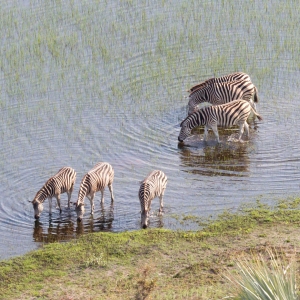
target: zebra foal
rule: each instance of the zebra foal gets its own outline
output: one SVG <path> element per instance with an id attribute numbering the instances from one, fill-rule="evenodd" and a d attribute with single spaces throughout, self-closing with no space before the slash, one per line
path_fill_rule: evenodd
<path id="1" fill-rule="evenodd" d="M 208 139 L 207 138 L 208 130 L 212 129 L 215 135 L 219 144 L 219 136 L 217 126 L 228 127 L 235 125 L 239 125 L 239 142 L 240 140 L 245 128 L 247 136 L 249 136 L 249 127 L 247 121 L 246 121 L 252 110 L 259 120 L 262 120 L 262 118 L 255 110 L 252 106 L 250 102 L 243 100 L 235 100 L 225 104 L 213 106 L 205 107 L 193 113 L 186 118 L 180 125 L 181 129 L 178 137 L 178 141 L 182 142 L 191 134 L 191 130 L 196 127 L 203 125 L 205 126 L 204 131 L 204 140 Z"/>
<path id="2" fill-rule="evenodd" d="M 220 83 L 234 81 L 241 81 L 239 80 L 247 81 L 251 82 L 251 79 L 249 75 L 243 72 L 235 72 L 233 73 L 219 77 L 214 77 L 207 80 L 191 87 L 187 92 L 193 93 L 194 92 L 210 84 L 215 83 Z"/>
<path id="3" fill-rule="evenodd" d="M 212 83 L 202 88 L 195 91 L 189 96 L 188 109 L 188 114 L 190 114 L 197 110 L 197 106 L 201 103 L 208 102 L 213 105 L 218 105 L 227 103 L 234 100 L 241 99 L 251 101 L 252 95 L 254 99 L 254 102 L 258 102 L 257 89 L 252 82 L 248 81 L 240 80 L 236 81 L 217 83 Z"/>
<path id="4" fill-rule="evenodd" d="M 61 213 L 60 195 L 66 192 L 68 195 L 68 206 L 70 209 L 70 203 L 71 195 L 73 191 L 74 185 L 76 178 L 76 174 L 75 170 L 69 167 L 62 167 L 58 172 L 58 173 L 51 177 L 37 193 L 33 200 L 34 201 L 30 201 L 33 205 L 34 211 L 34 215 L 35 219 L 39 219 L 40 215 L 43 210 L 43 203 L 48 197 L 49 201 L 49 214 L 52 215 L 52 198 L 55 197 L 57 201 L 57 205 Z"/>
<path id="5" fill-rule="evenodd" d="M 111 195 L 111 201 L 113 202 L 114 200 L 112 183 L 114 178 L 114 171 L 112 167 L 109 163 L 104 162 L 100 162 L 93 167 L 87 174 L 85 174 L 81 182 L 80 187 L 78 194 L 78 199 L 75 205 L 75 209 L 77 214 L 77 221 L 81 222 L 85 210 L 84 207 L 84 199 L 86 196 L 89 200 L 91 205 L 91 215 L 93 215 L 94 209 L 94 198 L 96 192 L 101 191 L 101 203 L 104 204 L 104 190 L 107 185 Z"/>
<path id="6" fill-rule="evenodd" d="M 162 214 L 163 206 L 163 196 L 166 188 L 167 182 L 167 177 L 162 171 L 158 170 L 154 170 L 142 181 L 140 186 L 139 193 L 139 197 L 141 208 L 141 225 L 144 229 L 148 227 L 149 215 L 151 203 L 154 198 L 158 196 L 160 200 L 160 204 L 159 213 Z"/>

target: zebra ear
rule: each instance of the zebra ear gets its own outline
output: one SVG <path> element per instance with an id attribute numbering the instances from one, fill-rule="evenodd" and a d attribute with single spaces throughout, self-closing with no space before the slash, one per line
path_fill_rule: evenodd
<path id="1" fill-rule="evenodd" d="M 28 202 L 32 203 L 33 201 L 28 200 Z"/>

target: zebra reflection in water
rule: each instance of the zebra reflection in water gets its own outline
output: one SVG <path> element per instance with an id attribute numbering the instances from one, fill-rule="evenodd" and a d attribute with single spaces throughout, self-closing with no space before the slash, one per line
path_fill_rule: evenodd
<path id="1" fill-rule="evenodd" d="M 112 203 L 106 210 L 102 204 L 100 211 L 96 211 L 97 217 L 91 217 L 86 219 L 81 222 L 74 221 L 74 215 L 69 214 L 64 216 L 53 219 L 49 222 L 43 223 L 38 220 L 35 221 L 33 227 L 33 240 L 36 242 L 42 242 L 47 243 L 61 241 L 67 241 L 86 233 L 96 232 L 103 231 L 111 231 L 112 229 L 114 218 L 114 206 Z"/>
<path id="2" fill-rule="evenodd" d="M 247 143 L 234 143 L 224 144 L 208 145 L 203 143 L 196 148 L 187 147 L 182 144 L 178 144 L 179 152 L 179 157 L 183 171 L 204 176 L 227 176 L 240 177 L 249 176 L 250 172 L 250 163 L 249 152 L 254 145 Z"/>

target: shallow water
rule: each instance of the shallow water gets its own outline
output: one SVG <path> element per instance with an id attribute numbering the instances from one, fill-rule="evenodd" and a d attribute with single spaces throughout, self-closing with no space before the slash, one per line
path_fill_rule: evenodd
<path id="1" fill-rule="evenodd" d="M 162 169 L 169 178 L 164 200 L 165 214 L 157 217 L 158 199 L 153 200 L 150 227 L 161 227 L 175 229 L 198 229 L 195 224 L 178 223 L 176 216 L 184 214 L 205 217 L 214 216 L 226 209 L 235 210 L 243 203 L 254 203 L 259 200 L 273 204 L 277 199 L 299 195 L 299 115 L 300 111 L 299 92 L 299 41 L 294 39 L 299 10 L 297 2 L 277 3 L 270 6 L 268 1 L 259 1 L 247 4 L 241 1 L 228 1 L 228 5 L 207 1 L 124 1 L 111 3 L 91 1 L 82 6 L 80 1 L 42 4 L 38 1 L 20 1 L 20 6 L 12 6 L 8 0 L 3 6 L 0 26 L 2 33 L 0 80 L 1 84 L 1 116 L 0 133 L 1 137 L 0 208 L 0 259 L 22 254 L 43 243 L 68 240 L 86 232 L 109 231 L 115 232 L 140 229 L 140 208 L 138 198 L 139 182 L 154 169 Z M 211 132 L 208 142 L 203 141 L 203 130 L 197 130 L 184 147 L 178 144 L 179 124 L 186 115 L 186 90 L 197 82 L 213 76 L 220 76 L 234 71 L 246 71 L 258 88 L 260 101 L 256 107 L 265 120 L 251 124 L 249 140 L 242 143 L 233 142 L 237 132 L 237 128 L 220 130 L 221 143 L 217 145 Z M 63 214 L 53 207 L 53 215 L 49 217 L 47 200 L 40 221 L 34 222 L 31 200 L 49 177 L 53 175 L 63 166 L 71 166 L 77 171 L 77 178 L 72 201 L 76 201 L 81 178 L 99 161 L 109 161 L 115 170 L 114 190 L 116 202 L 111 206 L 108 188 L 106 189 L 104 207 L 100 206 L 100 194 L 95 195 L 95 216 L 89 216 L 89 200 L 83 222 L 78 225 L 74 209 L 67 209 L 67 194 L 62 195 Z"/>

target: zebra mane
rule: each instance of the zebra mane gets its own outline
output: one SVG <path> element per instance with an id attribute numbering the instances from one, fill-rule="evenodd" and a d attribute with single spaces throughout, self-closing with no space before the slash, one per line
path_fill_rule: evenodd
<path id="1" fill-rule="evenodd" d="M 199 109 L 186 117 L 180 124 L 180 127 L 182 127 L 182 125 L 184 122 L 195 114 L 199 114 L 198 115 L 201 120 L 203 120 L 203 111 L 206 109 L 212 107 L 210 106 L 204 106 L 206 107 L 201 107 L 203 108 Z"/>
<path id="2" fill-rule="evenodd" d="M 191 87 L 190 90 L 187 91 L 190 92 L 189 96 L 190 96 L 194 93 L 200 90 L 201 89 L 202 89 L 208 85 L 210 85 L 210 84 L 215 82 L 216 78 L 214 77 L 211 78 L 206 80 Z"/>
<path id="3" fill-rule="evenodd" d="M 46 183 L 36 194 L 33 201 L 31 202 L 33 203 L 35 202 L 42 203 L 46 200 L 47 196 L 47 192 L 46 187 L 45 187 L 49 180 Z"/>
<path id="4" fill-rule="evenodd" d="M 189 115 L 180 123 L 180 127 L 182 127 L 182 124 L 191 116 Z"/>

